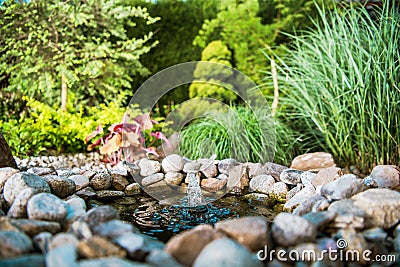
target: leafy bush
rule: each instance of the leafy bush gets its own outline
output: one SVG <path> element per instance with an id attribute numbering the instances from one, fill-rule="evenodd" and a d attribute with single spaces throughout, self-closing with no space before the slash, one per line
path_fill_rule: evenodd
<path id="1" fill-rule="evenodd" d="M 232 106 L 232 113 L 227 113 L 214 115 L 212 114 L 207 118 L 198 119 L 181 131 L 180 150 L 186 157 L 193 158 L 208 157 L 215 153 L 218 159 L 229 158 L 231 157 L 243 162 L 261 162 L 272 161 L 275 153 L 276 161 L 280 163 L 286 163 L 292 159 L 294 141 L 292 137 L 282 124 L 276 125 L 269 114 L 267 109 L 253 111 L 249 108 L 240 106 Z M 277 144 L 275 152 L 273 146 L 276 141 Z M 276 140 L 275 139 L 275 125 L 277 130 Z"/>
<path id="2" fill-rule="evenodd" d="M 362 168 L 371 168 L 376 164 L 398 164 L 400 157 L 400 42 L 400 13 L 388 3 L 381 10 L 376 10 L 377 20 L 373 21 L 364 8 L 351 7 L 341 12 L 337 11 L 325 14 L 324 10 L 320 10 L 320 24 L 315 22 L 316 29 L 307 32 L 302 36 L 293 36 L 294 43 L 279 69 L 280 75 L 280 86 L 285 96 L 283 100 L 286 110 L 284 116 L 285 120 L 299 135 L 308 138 L 303 141 L 309 149 L 320 149 L 331 152 L 343 164 L 355 164 Z"/>

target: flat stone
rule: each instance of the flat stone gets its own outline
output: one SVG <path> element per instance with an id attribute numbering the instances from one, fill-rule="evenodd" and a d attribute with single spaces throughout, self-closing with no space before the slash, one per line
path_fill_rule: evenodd
<path id="1" fill-rule="evenodd" d="M 193 267 L 207 267 L 211 266 L 226 267 L 237 267 L 248 266 L 259 267 L 264 266 L 262 262 L 258 260 L 256 256 L 252 254 L 243 246 L 228 238 L 220 238 L 215 240 L 210 243 L 203 249 L 194 262 Z"/>
<path id="2" fill-rule="evenodd" d="M 342 199 L 349 198 L 358 193 L 363 191 L 365 189 L 365 185 L 362 179 L 358 179 L 355 175 L 351 174 L 346 174 L 337 179 L 322 186 L 321 191 L 321 195 L 322 195 L 331 200 L 338 200 Z"/>
<path id="3" fill-rule="evenodd" d="M 101 199 L 104 198 L 115 198 L 124 197 L 125 195 L 125 193 L 121 191 L 113 190 L 98 190 L 100 191 L 95 191 L 97 198 Z"/>
<path id="4" fill-rule="evenodd" d="M 218 174 L 218 172 L 217 165 L 213 163 L 209 164 L 205 164 L 201 165 L 200 170 L 203 175 L 207 178 L 215 178 Z"/>
<path id="5" fill-rule="evenodd" d="M 292 169 L 286 169 L 281 172 L 279 180 L 286 183 L 287 184 L 292 185 L 296 185 L 300 183 L 301 183 L 301 175 L 305 172 L 303 171 Z"/>
<path id="6" fill-rule="evenodd" d="M 363 210 L 367 214 L 366 223 L 366 227 L 380 227 L 384 229 L 387 229 L 395 225 L 399 222 L 400 218 L 400 193 L 396 191 L 388 189 L 380 188 L 374 189 L 369 189 L 352 197 L 354 201 L 354 206 L 359 208 Z"/>
<path id="7" fill-rule="evenodd" d="M 176 260 L 182 264 L 190 266 L 193 264 L 199 254 L 204 248 L 208 244 L 218 237 L 214 229 L 209 225 L 199 225 L 192 229 L 181 233 L 178 235 L 172 237 L 167 243 L 165 247 L 165 251 L 171 254 Z"/>
<path id="8" fill-rule="evenodd" d="M 73 234 L 80 239 L 87 239 L 93 236 L 92 232 L 88 223 L 79 220 L 75 221 L 70 225 L 67 232 Z"/>
<path id="9" fill-rule="evenodd" d="M 182 182 L 183 178 L 183 174 L 178 172 L 167 172 L 165 175 L 165 179 L 164 179 L 167 184 L 171 185 L 175 185 L 179 186 Z"/>
<path id="10" fill-rule="evenodd" d="M 299 192 L 295 195 L 288 201 L 284 204 L 284 210 L 288 211 L 292 211 L 303 202 L 314 195 L 315 195 L 316 192 L 313 186 L 306 186 Z"/>
<path id="11" fill-rule="evenodd" d="M 249 179 L 251 179 L 256 176 L 260 175 L 265 174 L 264 168 L 263 167 L 261 163 L 253 163 L 249 162 L 244 164 L 247 168 L 248 174 Z"/>
<path id="12" fill-rule="evenodd" d="M 304 187 L 304 185 L 302 184 L 297 184 L 296 186 L 289 190 L 289 191 L 286 196 L 286 202 L 290 200 L 291 198 L 301 191 Z"/>
<path id="13" fill-rule="evenodd" d="M 179 264 L 171 255 L 163 250 L 155 249 L 157 250 L 152 250 L 146 258 L 146 262 L 147 262 L 155 266 L 172 267 L 183 267 L 183 265 Z"/>
<path id="14" fill-rule="evenodd" d="M 112 220 L 110 221 L 104 222 L 98 225 L 93 228 L 93 233 L 96 235 L 106 237 L 112 239 L 116 238 L 127 233 L 130 233 L 134 231 L 134 229 L 132 225 L 128 223 L 124 222 L 120 220 Z"/>
<path id="15" fill-rule="evenodd" d="M 0 193 L 3 190 L 5 182 L 6 182 L 8 178 L 9 178 L 13 175 L 20 172 L 19 171 L 19 170 L 14 168 L 8 167 L 2 167 L 4 168 L 0 168 Z"/>
<path id="16" fill-rule="evenodd" d="M 122 235 L 120 235 L 113 239 L 113 242 L 119 246 L 127 251 L 129 256 L 133 258 L 135 257 L 136 253 L 138 253 L 138 251 L 142 250 L 144 245 L 145 245 L 145 239 L 141 234 L 137 234 L 130 232 L 126 232 Z"/>
<path id="17" fill-rule="evenodd" d="M 387 188 L 399 191 L 400 189 L 400 172 L 398 167 L 393 165 L 379 165 L 374 167 L 370 175 L 371 179 L 376 183 L 379 188 Z"/>
<path id="18" fill-rule="evenodd" d="M 67 206 L 67 210 L 68 212 L 66 217 L 65 220 L 67 223 L 71 223 L 77 219 L 81 216 L 86 213 L 86 204 L 84 200 L 82 198 L 76 197 L 77 198 L 73 198 L 66 201 Z"/>
<path id="19" fill-rule="evenodd" d="M 86 187 L 76 192 L 75 195 L 85 200 L 95 197 L 96 197 L 96 194 L 94 190 L 90 187 Z"/>
<path id="20" fill-rule="evenodd" d="M 298 205 L 293 212 L 295 214 L 300 216 L 310 212 L 318 212 L 324 210 L 328 208 L 330 203 L 329 202 L 326 198 L 320 195 L 316 194 L 312 196 L 308 198 L 307 198 Z"/>
<path id="21" fill-rule="evenodd" d="M 27 170 L 28 174 L 29 173 L 35 174 L 40 176 L 51 175 L 56 173 L 56 172 L 53 168 L 45 167 L 32 167 Z"/>
<path id="22" fill-rule="evenodd" d="M 94 208 L 91 209 L 85 214 L 79 218 L 79 221 L 86 222 L 89 226 L 91 228 L 101 223 L 109 221 L 114 219 L 118 219 L 119 217 L 118 213 L 113 207 L 105 205 L 106 206 L 101 206 Z"/>
<path id="23" fill-rule="evenodd" d="M 144 158 L 140 160 L 139 159 L 138 166 L 140 169 L 140 174 L 142 177 L 146 177 L 156 173 L 160 172 L 161 168 L 161 166 L 159 162 L 158 161 L 150 160 L 146 158 Z"/>
<path id="24" fill-rule="evenodd" d="M 66 203 L 54 195 L 47 193 L 40 193 L 30 198 L 28 202 L 27 208 L 28 218 L 36 220 L 57 221 L 63 221 L 67 215 L 68 212 Z"/>
<path id="25" fill-rule="evenodd" d="M 59 223 L 55 222 L 51 222 L 38 220 L 24 219 L 14 219 L 10 221 L 10 222 L 19 229 L 31 236 L 33 236 L 42 232 L 48 232 L 54 234 L 60 231 L 61 231 L 61 227 Z"/>
<path id="26" fill-rule="evenodd" d="M 289 190 L 287 185 L 283 182 L 277 182 L 272 185 L 269 195 L 278 201 L 283 203 L 286 202 L 286 197 Z"/>
<path id="27" fill-rule="evenodd" d="M 88 186 L 89 184 L 89 178 L 87 176 L 83 175 L 73 175 L 68 177 L 68 179 L 72 180 L 75 184 L 76 186 L 76 190 L 78 191 Z"/>
<path id="28" fill-rule="evenodd" d="M 90 180 L 90 184 L 93 189 L 96 190 L 105 190 L 112 186 L 112 178 L 110 174 L 106 172 L 101 172 L 103 173 L 98 173 Z"/>
<path id="29" fill-rule="evenodd" d="M 7 216 L 13 218 L 26 218 L 27 216 L 27 205 L 30 198 L 36 194 L 35 190 L 31 188 L 26 188 L 19 193 L 14 200 L 14 201 L 7 213 Z"/>
<path id="30" fill-rule="evenodd" d="M 294 158 L 290 167 L 290 168 L 295 169 L 307 171 L 317 172 L 324 168 L 333 167 L 337 166 L 336 165 L 334 161 L 333 157 L 330 153 L 322 152 L 317 152 L 313 153 L 309 153 L 301 155 L 298 156 Z"/>
<path id="31" fill-rule="evenodd" d="M 20 229 L 13 225 L 8 217 L 2 216 L 0 216 L 0 231 L 20 231 Z"/>
<path id="32" fill-rule="evenodd" d="M 288 169 L 288 167 L 274 163 L 270 162 L 268 162 L 263 166 L 264 172 L 264 174 L 270 175 L 274 177 L 276 181 L 280 181 L 280 176 L 283 171 L 287 169 Z"/>
<path id="33" fill-rule="evenodd" d="M 33 244 L 29 237 L 23 233 L 14 231 L 0 231 L 0 258 L 12 258 L 24 254 L 28 253 L 33 250 Z"/>
<path id="34" fill-rule="evenodd" d="M 137 203 L 137 201 L 136 197 L 129 196 L 125 196 L 121 198 L 117 198 L 113 200 L 113 203 L 121 205 L 131 205 Z"/>
<path id="35" fill-rule="evenodd" d="M 366 217 L 366 212 L 362 209 L 358 207 L 354 206 L 354 204 L 355 200 L 351 199 L 344 199 L 338 201 L 332 202 L 330 206 L 328 207 L 328 211 L 330 211 L 335 213 L 339 215 L 343 215 L 350 214 L 361 217 Z"/>
<path id="36" fill-rule="evenodd" d="M 183 172 L 186 173 L 194 171 L 199 171 L 201 166 L 201 164 L 196 161 L 190 161 L 184 164 Z"/>
<path id="37" fill-rule="evenodd" d="M 223 189 L 227 183 L 227 181 L 228 179 L 209 178 L 207 179 L 202 179 L 201 182 L 201 188 L 209 192 L 217 192 Z"/>
<path id="38" fill-rule="evenodd" d="M 297 245 L 301 243 L 313 241 L 315 239 L 317 232 L 316 226 L 305 219 L 299 216 L 290 213 L 282 212 L 276 216 L 272 225 L 272 235 L 276 243 L 283 246 L 292 246 Z"/>
<path id="39" fill-rule="evenodd" d="M 46 181 L 41 177 L 35 174 L 24 172 L 20 172 L 22 173 L 17 173 L 8 178 L 5 183 L 3 192 L 5 200 L 10 204 L 14 202 L 14 200 L 18 195 L 22 191 L 29 188 L 33 189 L 36 193 L 45 192 L 50 193 L 50 188 Z"/>
<path id="40" fill-rule="evenodd" d="M 137 183 L 133 183 L 126 186 L 126 187 L 124 191 L 125 193 L 125 195 L 130 196 L 136 195 L 141 193 L 141 189 L 139 184 Z"/>
<path id="41" fill-rule="evenodd" d="M 167 156 L 162 160 L 162 168 L 164 172 L 164 173 L 173 172 L 179 172 L 183 170 L 184 166 L 184 162 L 183 157 L 177 154 L 171 154 Z"/>
<path id="42" fill-rule="evenodd" d="M 158 182 L 164 179 L 164 174 L 162 173 L 155 173 L 157 174 L 153 174 L 144 178 L 143 178 L 141 182 L 143 186 L 148 186 Z"/>
<path id="43" fill-rule="evenodd" d="M 315 225 L 315 227 L 319 230 L 321 230 L 326 226 L 332 221 L 335 219 L 336 215 L 336 213 L 327 211 L 323 211 L 319 212 L 311 212 L 301 216 L 311 223 Z"/>
<path id="44" fill-rule="evenodd" d="M 75 247 L 77 246 L 79 242 L 78 238 L 74 235 L 70 233 L 58 233 L 57 235 L 53 236 L 49 242 L 49 250 L 52 250 L 58 247 L 61 247 L 67 245 L 71 245 Z"/>
<path id="45" fill-rule="evenodd" d="M 387 232 L 386 232 L 381 228 L 376 227 L 374 228 L 368 229 L 364 231 L 363 230 L 363 235 L 366 241 L 379 243 L 383 243 L 386 239 L 388 236 Z"/>
<path id="46" fill-rule="evenodd" d="M 102 237 L 94 236 L 86 240 L 83 240 L 79 242 L 77 247 L 79 255 L 86 258 L 94 258 L 114 256 L 125 257 L 127 252 Z"/>
<path id="47" fill-rule="evenodd" d="M 270 245 L 268 234 L 268 224 L 265 218 L 261 216 L 253 217 L 250 216 L 237 219 L 231 219 L 223 221 L 217 222 L 215 226 L 216 230 L 223 233 L 233 239 L 240 244 L 243 245 L 252 251 L 257 251 L 264 248 L 264 246 Z"/>
<path id="48" fill-rule="evenodd" d="M 71 195 L 75 192 L 76 188 L 75 183 L 74 181 L 65 177 L 54 175 L 47 175 L 43 176 L 43 178 L 49 185 L 53 194 L 61 198 L 65 198 Z"/>
<path id="49" fill-rule="evenodd" d="M 44 255 L 38 254 L 27 254 L 29 255 L 24 255 L 16 257 L 9 259 L 1 259 L 0 262 L 0 266 L 9 267 L 18 267 L 22 266 L 37 267 L 45 267 L 45 262 Z"/>
<path id="50" fill-rule="evenodd" d="M 310 185 L 313 186 L 312 182 L 313 180 L 316 176 L 316 174 L 311 172 L 306 171 L 304 172 L 300 175 L 300 177 L 301 183 L 306 186 Z"/>
<path id="51" fill-rule="evenodd" d="M 316 187 L 320 185 L 323 185 L 333 181 L 337 179 L 344 174 L 343 173 L 341 169 L 342 168 L 334 167 L 328 167 L 330 168 L 325 168 L 320 170 L 312 181 L 313 186 Z"/>
<path id="52" fill-rule="evenodd" d="M 231 169 L 236 166 L 240 165 L 241 164 L 234 159 L 222 159 L 224 160 L 220 160 L 218 164 L 218 170 L 220 173 L 229 175 Z"/>
<path id="53" fill-rule="evenodd" d="M 250 190 L 261 193 L 267 194 L 271 193 L 272 190 L 272 186 L 275 184 L 275 180 L 272 176 L 268 175 L 260 175 L 256 176 L 251 179 L 249 184 Z"/>
<path id="54" fill-rule="evenodd" d="M 48 247 L 52 234 L 48 232 L 40 232 L 40 233 L 36 235 L 33 237 L 34 247 L 38 248 L 41 252 L 41 253 L 46 254 L 48 250 Z"/>
<path id="55" fill-rule="evenodd" d="M 112 175 L 112 185 L 115 189 L 120 191 L 124 191 L 127 185 L 128 187 L 129 183 L 129 182 L 127 178 L 121 175 L 114 175 L 116 174 Z"/>
<path id="56" fill-rule="evenodd" d="M 335 232 L 339 229 L 353 228 L 359 230 L 361 230 L 365 228 L 365 223 L 364 217 L 358 216 L 356 216 L 352 214 L 339 214 L 335 217 L 334 221 L 329 224 L 329 227 L 334 229 L 334 233 Z"/>
<path id="57" fill-rule="evenodd" d="M 237 194 L 241 194 L 245 187 L 249 186 L 249 181 L 247 173 L 246 167 L 242 165 L 238 165 L 231 168 L 228 175 L 227 190 L 229 192 Z"/>
<path id="58" fill-rule="evenodd" d="M 46 255 L 46 267 L 64 267 L 77 266 L 77 259 L 78 257 L 76 245 L 67 244 L 65 245 L 58 246 L 53 249 L 50 250 Z"/>

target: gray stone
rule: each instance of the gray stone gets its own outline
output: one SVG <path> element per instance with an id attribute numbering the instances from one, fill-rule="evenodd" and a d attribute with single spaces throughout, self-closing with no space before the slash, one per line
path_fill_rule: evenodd
<path id="1" fill-rule="evenodd" d="M 283 182 L 276 182 L 276 183 L 272 185 L 269 195 L 275 199 L 280 202 L 285 202 L 288 191 L 288 186 Z"/>
<path id="2" fill-rule="evenodd" d="M 352 197 L 355 201 L 353 205 L 365 211 L 367 215 L 366 222 L 366 227 L 379 227 L 387 229 L 395 225 L 399 222 L 400 218 L 400 193 L 396 191 L 388 189 L 381 188 L 369 189 Z"/>
<path id="3" fill-rule="evenodd" d="M 162 173 L 155 173 L 157 174 L 153 174 L 144 178 L 143 178 L 141 182 L 143 186 L 148 186 L 156 183 L 164 179 L 164 174 Z"/>
<path id="4" fill-rule="evenodd" d="M 28 202 L 27 208 L 28 218 L 36 220 L 59 221 L 63 221 L 67 215 L 68 211 L 66 203 L 54 195 L 47 193 L 40 193 L 30 198 Z"/>
<path id="5" fill-rule="evenodd" d="M 113 239 L 113 242 L 122 248 L 126 250 L 131 257 L 135 255 L 138 251 L 142 249 L 145 243 L 145 241 L 144 237 L 140 234 L 135 234 L 131 232 L 126 232 L 125 234 L 117 236 L 117 237 Z"/>
<path id="6" fill-rule="evenodd" d="M 67 200 L 66 202 L 67 206 L 67 210 L 68 212 L 66 217 L 65 220 L 67 223 L 71 223 L 77 219 L 81 216 L 86 213 L 86 204 L 84 200 L 82 198 L 76 197 L 77 198 L 72 198 Z"/>
<path id="7" fill-rule="evenodd" d="M 80 239 L 87 239 L 91 237 L 92 237 L 92 232 L 88 223 L 78 220 L 69 225 L 68 232 L 69 233 L 73 234 Z"/>
<path id="8" fill-rule="evenodd" d="M 337 201 L 330 203 L 332 204 L 328 207 L 328 211 L 330 211 L 340 215 L 352 214 L 352 215 L 360 217 L 366 217 L 366 212 L 360 208 L 355 206 L 354 205 L 354 200 L 350 199 L 345 199 Z"/>
<path id="9" fill-rule="evenodd" d="M 151 267 L 153 266 L 144 263 L 128 261 L 128 260 L 117 257 L 110 257 L 106 258 L 88 260 L 81 260 L 79 263 L 79 267 Z"/>
<path id="10" fill-rule="evenodd" d="M 86 258 L 91 258 L 108 257 L 112 256 L 125 257 L 127 252 L 115 245 L 109 241 L 105 238 L 97 236 L 94 236 L 88 239 L 82 240 L 78 243 L 77 250 L 78 248 L 78 254 Z"/>
<path id="11" fill-rule="evenodd" d="M 296 186 L 289 190 L 289 191 L 286 196 L 286 202 L 290 200 L 291 198 L 301 191 L 304 187 L 304 185 L 302 184 L 297 184 Z"/>
<path id="12" fill-rule="evenodd" d="M 112 174 L 112 185 L 115 189 L 120 191 L 124 191 L 127 185 L 128 187 L 129 183 L 129 182 L 127 178 L 121 175 Z"/>
<path id="13" fill-rule="evenodd" d="M 366 241 L 381 243 L 383 243 L 386 239 L 388 236 L 387 232 L 386 232 L 381 228 L 376 227 L 374 228 L 368 229 L 364 231 L 363 230 L 363 235 Z"/>
<path id="14" fill-rule="evenodd" d="M 43 254 L 46 254 L 48 250 L 49 243 L 52 236 L 52 234 L 48 232 L 41 232 L 33 237 L 34 246 L 40 250 Z"/>
<path id="15" fill-rule="evenodd" d="M 337 179 L 322 186 L 321 191 L 321 195 L 322 195 L 331 200 L 338 200 L 342 199 L 349 198 L 365 189 L 365 186 L 362 179 L 358 179 L 355 175 L 351 174 L 346 174 Z"/>
<path id="16" fill-rule="evenodd" d="M 300 176 L 301 183 L 306 186 L 311 185 L 309 186 L 313 186 L 312 182 L 313 180 L 316 176 L 317 175 L 311 172 L 305 171 L 307 172 L 303 172 Z"/>
<path id="17" fill-rule="evenodd" d="M 280 181 L 280 176 L 283 171 L 287 169 L 288 169 L 288 167 L 274 163 L 270 162 L 268 162 L 263 166 L 264 172 L 264 174 L 270 175 L 274 177 L 276 181 Z"/>
<path id="18" fill-rule="evenodd" d="M 209 164 L 205 164 L 201 165 L 200 170 L 203 175 L 207 178 L 215 178 L 218 174 L 218 172 L 217 165 L 216 165 L 213 163 Z"/>
<path id="19" fill-rule="evenodd" d="M 44 192 L 50 193 L 50 187 L 43 178 L 35 174 L 24 172 L 20 172 L 22 173 L 17 173 L 13 175 L 5 182 L 4 189 L 4 197 L 7 203 L 11 204 L 21 191 L 31 188 L 37 193 Z"/>
<path id="20" fill-rule="evenodd" d="M 129 196 L 136 195 L 141 193 L 141 189 L 139 184 L 137 183 L 134 183 L 130 184 L 126 187 L 124 191 L 125 193 L 125 195 Z"/>
<path id="21" fill-rule="evenodd" d="M 138 166 L 140 169 L 140 175 L 143 177 L 150 176 L 150 175 L 158 173 L 161 169 L 161 166 L 159 162 L 158 161 L 150 160 L 146 158 L 144 158 L 140 160 L 139 159 Z"/>
<path id="22" fill-rule="evenodd" d="M 282 212 L 276 216 L 272 225 L 272 235 L 276 243 L 283 246 L 293 246 L 301 243 L 313 241 L 315 239 L 317 232 L 316 226 L 305 219 L 299 216 L 290 213 Z"/>
<path id="23" fill-rule="evenodd" d="M 249 186 L 249 181 L 247 173 L 246 167 L 242 165 L 238 165 L 231 168 L 229 172 L 227 186 L 227 191 L 233 193 L 237 194 L 241 194 L 245 187 Z"/>
<path id="24" fill-rule="evenodd" d="M 164 179 L 167 184 L 171 185 L 175 185 L 179 186 L 182 182 L 183 178 L 183 174 L 178 172 L 167 172 Z"/>
<path id="25" fill-rule="evenodd" d="M 293 210 L 303 202 L 314 195 L 315 195 L 316 192 L 313 186 L 306 186 L 299 192 L 291 198 L 284 204 L 284 210 L 288 211 L 292 211 Z"/>
<path id="26" fill-rule="evenodd" d="M 86 187 L 76 192 L 75 195 L 85 200 L 87 200 L 91 198 L 96 196 L 96 194 L 94 190 L 90 187 Z"/>
<path id="27" fill-rule="evenodd" d="M 104 222 L 98 225 L 93 228 L 93 233 L 97 235 L 106 237 L 112 239 L 116 238 L 127 233 L 130 233 L 134 231 L 134 229 L 132 225 L 128 223 L 124 222 L 120 220 L 112 220 L 110 221 Z"/>
<path id="28" fill-rule="evenodd" d="M 220 173 L 229 175 L 230 171 L 233 167 L 237 166 L 241 163 L 239 163 L 234 159 L 222 159 L 224 160 L 220 160 L 218 164 L 218 170 Z"/>
<path id="29" fill-rule="evenodd" d="M 67 245 L 77 246 L 79 242 L 78 238 L 74 235 L 70 233 L 58 233 L 58 234 L 52 237 L 49 243 L 48 249 L 51 250 L 56 249 L 54 248 L 61 247 Z"/>
<path id="30" fill-rule="evenodd" d="M 106 222 L 114 219 L 118 219 L 119 216 L 118 213 L 113 207 L 109 206 L 101 206 L 99 207 L 93 208 L 91 209 L 85 214 L 79 218 L 79 221 L 85 222 L 92 228 L 97 225 L 103 222 Z"/>
<path id="31" fill-rule="evenodd" d="M 18 256 L 29 252 L 33 250 L 33 246 L 32 242 L 28 236 L 23 233 L 14 231 L 0 231 L 0 257 L 3 258 L 10 258 Z"/>
<path id="32" fill-rule="evenodd" d="M 179 264 L 170 254 L 162 250 L 158 249 L 156 250 L 152 250 L 146 258 L 146 262 L 147 262 L 155 266 L 172 267 L 183 267 L 183 265 Z"/>
<path id="33" fill-rule="evenodd" d="M 131 205 L 137 203 L 137 201 L 136 197 L 128 196 L 123 196 L 125 197 L 113 199 L 113 203 L 121 205 Z"/>
<path id="34" fill-rule="evenodd" d="M 329 201 L 324 197 L 320 195 L 316 194 L 315 194 L 301 202 L 299 206 L 297 206 L 293 213 L 300 216 L 309 212 L 318 212 L 327 209 L 329 206 Z"/>
<path id="35" fill-rule="evenodd" d="M 43 255 L 39 254 L 27 254 L 29 255 L 24 255 L 9 259 L 1 259 L 0 262 L 0 266 L 7 267 L 21 267 L 25 266 L 34 267 L 45 267 L 45 260 Z"/>
<path id="36" fill-rule="evenodd" d="M 9 178 L 13 175 L 20 172 L 18 171 L 20 170 L 9 167 L 2 167 L 4 168 L 0 168 L 0 193 L 3 190 L 5 182 L 6 182 L 8 178 Z"/>
<path id="37" fill-rule="evenodd" d="M 272 186 L 274 185 L 275 181 L 275 180 L 272 176 L 268 175 L 260 175 L 256 176 L 251 179 L 249 184 L 250 190 L 261 193 L 268 194 L 272 192 Z"/>
<path id="38" fill-rule="evenodd" d="M 360 255 L 359 259 L 356 258 L 356 261 L 360 264 L 364 264 L 364 265 L 368 263 L 362 256 L 365 251 L 369 249 L 369 246 L 363 236 L 362 233 L 358 233 L 352 228 L 346 228 L 339 231 L 338 234 L 339 237 L 345 240 L 345 243 L 344 252 L 349 251 L 355 251 L 359 252 L 356 254 Z M 338 246 L 341 244 L 339 241 Z"/>
<path id="39" fill-rule="evenodd" d="M 29 173 L 35 174 L 41 176 L 49 175 L 57 173 L 56 172 L 53 168 L 45 167 L 32 167 L 27 170 L 28 174 Z"/>
<path id="40" fill-rule="evenodd" d="M 100 190 L 95 192 L 98 199 L 107 198 L 115 198 L 124 197 L 125 195 L 125 193 L 121 191 L 113 190 Z"/>
<path id="41" fill-rule="evenodd" d="M 30 198 L 36 194 L 35 190 L 31 188 L 29 188 L 22 190 L 16 197 L 13 203 L 7 213 L 7 216 L 13 218 L 26 218 L 27 216 L 27 204 Z"/>
<path id="42" fill-rule="evenodd" d="M 237 219 L 233 219 L 222 221 L 216 223 L 215 228 L 218 232 L 221 232 L 227 236 L 233 239 L 240 244 L 246 247 L 252 251 L 257 251 L 264 248 L 264 246 L 270 245 L 268 233 L 268 224 L 265 217 L 260 216 L 254 217 L 249 216 Z"/>
<path id="43" fill-rule="evenodd" d="M 16 220 L 11 220 L 11 223 L 24 232 L 29 235 L 32 236 L 42 232 L 50 232 L 50 233 L 54 234 L 60 231 L 61 227 L 59 223 L 55 222 L 51 222 L 38 220 L 22 219 L 14 219 Z"/>
<path id="44" fill-rule="evenodd" d="M 162 160 L 162 168 L 164 172 L 164 173 L 173 172 L 179 172 L 183 170 L 184 166 L 184 162 L 182 156 L 181 156 L 177 154 L 171 154 L 167 156 Z"/>
<path id="45" fill-rule="evenodd" d="M 165 247 L 165 251 L 171 254 L 176 260 L 182 264 L 186 265 L 191 266 L 205 246 L 218 237 L 214 229 L 209 225 L 199 225 L 192 229 L 181 233 L 178 235 L 172 237 L 167 243 Z"/>
<path id="46" fill-rule="evenodd" d="M 325 168 L 320 170 L 312 181 L 313 186 L 316 187 L 320 185 L 323 185 L 333 181 L 337 179 L 344 174 L 343 173 L 341 169 L 342 168 L 334 167 L 328 167 L 330 168 Z"/>
<path id="47" fill-rule="evenodd" d="M 280 181 L 284 182 L 287 184 L 292 185 L 296 185 L 300 183 L 301 183 L 301 175 L 305 172 L 303 171 L 292 169 L 286 169 L 282 171 L 280 175 Z"/>
<path id="48" fill-rule="evenodd" d="M 71 195 L 75 192 L 76 188 L 74 181 L 65 177 L 54 175 L 45 175 L 47 176 L 43 176 L 43 178 L 49 185 L 53 194 L 61 198 L 63 198 L 67 197 Z"/>
<path id="49" fill-rule="evenodd" d="M 75 245 L 67 244 L 66 245 L 62 245 L 55 248 L 49 251 L 46 255 L 46 267 L 71 267 L 77 266 L 77 260 L 78 256 L 77 253 L 77 249 Z"/>
<path id="50" fill-rule="evenodd" d="M 294 158 L 290 167 L 290 168 L 307 171 L 317 172 L 324 168 L 333 167 L 337 166 L 336 165 L 334 161 L 333 157 L 330 153 L 322 152 L 315 152 L 313 153 L 309 153 L 301 155 L 298 156 Z"/>
<path id="51" fill-rule="evenodd" d="M 249 266 L 258 267 L 264 266 L 261 261 L 259 261 L 255 255 L 250 253 L 245 247 L 228 238 L 221 238 L 216 240 L 215 240 L 209 244 L 203 249 L 194 262 L 193 267 L 206 267 L 210 266 L 227 267 L 236 267 Z"/>
<path id="52" fill-rule="evenodd" d="M 97 173 L 90 181 L 90 184 L 93 189 L 96 190 L 105 190 L 109 188 L 112 184 L 112 178 L 110 174 L 105 172 L 101 173 Z"/>
<path id="53" fill-rule="evenodd" d="M 336 213 L 328 211 L 324 211 L 320 212 L 311 212 L 301 216 L 311 223 L 315 225 L 315 227 L 319 230 L 321 230 L 326 226 L 332 221 L 335 219 L 336 215 Z"/>
<path id="54" fill-rule="evenodd" d="M 375 182 L 379 188 L 387 188 L 399 191 L 400 189 L 400 172 L 398 167 L 393 165 L 379 165 L 374 167 L 370 175 L 370 176 Z"/>
<path id="55" fill-rule="evenodd" d="M 193 171 L 199 171 L 201 166 L 201 164 L 196 161 L 190 161 L 184 164 L 183 172 L 186 173 Z"/>
<path id="56" fill-rule="evenodd" d="M 78 191 L 88 186 L 89 184 L 89 178 L 87 176 L 83 175 L 73 175 L 68 177 L 68 179 L 72 180 L 75 184 L 76 186 L 76 190 Z"/>
<path id="57" fill-rule="evenodd" d="M 250 180 L 251 179 L 256 176 L 264 174 L 264 169 L 261 163 L 249 163 L 251 162 L 243 164 L 247 167 L 248 172 L 248 176 Z"/>

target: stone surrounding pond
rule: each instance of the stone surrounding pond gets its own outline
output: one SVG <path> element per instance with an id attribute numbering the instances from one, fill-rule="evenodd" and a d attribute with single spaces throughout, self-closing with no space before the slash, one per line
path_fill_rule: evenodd
<path id="1" fill-rule="evenodd" d="M 323 255 L 323 251 L 336 249 L 359 254 L 371 250 L 371 259 L 377 255 L 393 255 L 399 259 L 400 253 L 400 179 L 398 166 L 378 165 L 368 175 L 353 167 L 353 174 L 336 166 L 331 156 L 326 153 L 311 153 L 295 158 L 290 168 L 269 162 L 263 165 L 258 163 L 242 163 L 232 159 L 215 160 L 211 159 L 191 160 L 172 154 L 162 160 L 142 159 L 133 163 L 119 164 L 113 167 L 99 164 L 95 155 L 70 157 L 47 157 L 28 160 L 16 160 L 19 169 L 0 168 L 0 266 L 178 266 L 290 266 L 294 261 L 284 262 L 265 254 L 266 249 L 288 253 L 294 250 L 300 253 L 311 251 L 317 255 Z M 197 183 L 204 195 L 231 192 L 215 202 L 201 207 L 186 208 L 158 202 L 141 190 L 141 184 L 168 194 L 179 188 L 184 193 L 189 183 L 188 174 L 197 172 Z M 326 258 L 313 263 L 313 259 L 300 259 L 300 266 L 343 266 Z M 358 262 L 346 261 L 348 266 L 371 265 L 370 261 L 362 259 Z M 142 175 L 139 184 L 132 175 Z"/>

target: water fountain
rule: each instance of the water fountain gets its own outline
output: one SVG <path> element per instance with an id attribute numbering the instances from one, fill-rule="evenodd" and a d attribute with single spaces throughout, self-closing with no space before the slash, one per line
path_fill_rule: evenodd
<path id="1" fill-rule="evenodd" d="M 201 206 L 206 204 L 200 187 L 200 177 L 199 177 L 197 172 L 196 171 L 192 171 L 187 173 L 188 186 L 187 189 L 187 206 L 190 207 L 196 207 Z"/>

